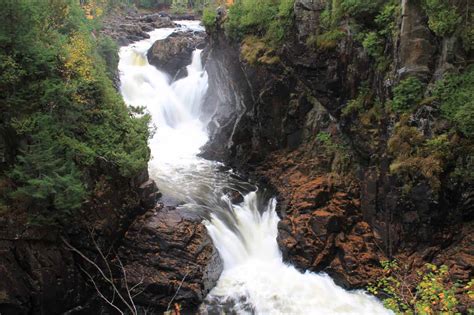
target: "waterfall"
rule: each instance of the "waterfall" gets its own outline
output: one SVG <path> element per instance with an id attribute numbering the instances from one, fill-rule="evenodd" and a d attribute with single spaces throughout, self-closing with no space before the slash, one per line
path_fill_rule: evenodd
<path id="1" fill-rule="evenodd" d="M 221 164 L 198 157 L 199 150 L 208 140 L 205 124 L 199 118 L 201 105 L 208 86 L 206 72 L 201 63 L 201 50 L 194 51 L 192 62 L 187 68 L 188 76 L 172 83 L 168 76 L 149 64 L 146 55 L 153 42 L 168 37 L 175 29 L 159 29 L 149 33 L 149 38 L 121 49 L 119 66 L 122 96 L 129 106 L 144 106 L 151 115 L 156 130 L 149 144 L 152 156 L 149 166 L 150 175 L 156 182 L 165 197 L 199 212 L 205 219 L 205 225 L 224 263 L 224 270 L 215 288 L 211 291 L 202 308 L 216 308 L 218 312 L 226 311 L 239 313 L 276 314 L 390 314 L 379 301 L 361 291 L 349 292 L 339 287 L 326 274 L 303 273 L 284 263 L 276 241 L 278 218 L 275 210 L 276 200 L 271 198 L 262 204 L 260 190 L 251 184 L 241 180 L 231 171 L 223 171 Z M 233 205 L 225 193 L 229 189 L 238 191 L 245 196 L 242 203 Z M 183 22 L 185 29 L 202 30 L 197 22 Z"/>

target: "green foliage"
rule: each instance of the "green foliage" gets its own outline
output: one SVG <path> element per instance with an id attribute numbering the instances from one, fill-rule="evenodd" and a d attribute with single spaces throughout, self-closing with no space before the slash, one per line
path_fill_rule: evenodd
<path id="1" fill-rule="evenodd" d="M 343 31 L 339 29 L 335 29 L 328 31 L 321 34 L 317 36 L 310 36 L 307 41 L 307 45 L 311 46 L 315 46 L 318 49 L 323 50 L 327 50 L 334 49 L 337 45 L 338 41 L 343 38 L 346 37 L 346 33 Z"/>
<path id="2" fill-rule="evenodd" d="M 332 164 L 333 171 L 335 166 L 339 167 L 339 171 L 343 171 L 346 170 L 350 163 L 350 157 L 349 153 L 348 148 L 345 144 L 340 141 L 335 140 L 329 132 L 321 131 L 316 136 L 316 140 L 321 143 L 321 149 L 325 150 L 328 153 L 332 155 L 337 162 Z"/>
<path id="3" fill-rule="evenodd" d="M 462 19 L 458 12 L 456 7 L 445 0 L 423 0 L 423 8 L 428 16 L 428 24 L 431 30 L 437 35 L 441 37 L 451 35 L 456 29 L 462 20 Z"/>
<path id="4" fill-rule="evenodd" d="M 215 25 L 217 17 L 217 13 L 215 8 L 213 7 L 208 7 L 204 9 L 202 18 L 202 22 L 204 26 L 208 29 L 213 28 Z"/>
<path id="5" fill-rule="evenodd" d="M 388 1 L 383 7 L 379 14 L 375 18 L 375 22 L 377 26 L 378 30 L 378 35 L 386 37 L 395 37 L 398 31 L 398 27 L 397 22 L 401 14 L 401 9 L 399 1 Z"/>
<path id="6" fill-rule="evenodd" d="M 10 192 L 1 196 L 17 208 L 51 220 L 60 219 L 76 210 L 88 196 L 89 188 L 86 179 L 90 176 L 91 168 L 99 165 L 125 177 L 135 176 L 145 168 L 149 155 L 147 144 L 148 132 L 148 116 L 134 117 L 115 90 L 111 81 L 117 62 L 117 47 L 109 40 L 101 36 L 97 39 L 90 35 L 97 23 L 88 19 L 76 1 L 53 0 L 35 1 L 6 1 L 0 13 L 5 27 L 0 28 L 0 122 L 2 137 L 8 134 L 12 152 L 18 152 L 14 163 L 8 166 L 0 175 L 12 182 Z"/>
<path id="7" fill-rule="evenodd" d="M 383 53 L 383 41 L 376 32 L 370 32 L 368 33 L 367 33 L 364 40 L 363 41 L 363 46 L 369 55 L 375 58 L 379 58 Z"/>
<path id="8" fill-rule="evenodd" d="M 97 51 L 105 61 L 106 65 L 107 73 L 110 79 L 114 79 L 118 68 L 119 59 L 118 54 L 119 49 L 117 44 L 114 40 L 107 36 L 103 35 L 99 37 L 97 44 Z"/>
<path id="9" fill-rule="evenodd" d="M 411 76 L 407 78 L 399 82 L 399 83 L 393 90 L 393 94 L 392 107 L 394 111 L 401 112 L 405 112 L 409 111 L 421 101 L 423 97 L 424 85 L 418 78 Z"/>
<path id="10" fill-rule="evenodd" d="M 254 64 L 258 63 L 263 64 L 274 64 L 280 61 L 279 57 L 275 53 L 274 49 L 273 49 L 263 40 L 255 36 L 246 36 L 242 42 L 241 49 L 241 55 L 243 60 L 250 64 Z"/>
<path id="11" fill-rule="evenodd" d="M 447 74 L 442 80 L 438 81 L 434 90 L 433 95 L 440 101 L 440 105 L 443 115 L 455 124 L 458 129 L 468 137 L 473 138 L 474 136 L 474 66 L 470 66 L 461 74 Z"/>
<path id="12" fill-rule="evenodd" d="M 352 114 L 359 113 L 364 107 L 370 95 L 369 90 L 366 86 L 363 85 L 360 89 L 356 98 L 349 101 L 346 106 L 342 109 L 341 113 L 342 117 L 348 117 L 352 115 Z"/>
<path id="13" fill-rule="evenodd" d="M 374 284 L 369 285 L 368 291 L 373 294 L 383 298 L 384 306 L 398 314 L 454 314 L 458 312 L 458 302 L 455 296 L 456 286 L 451 283 L 450 275 L 448 269 L 445 265 L 438 267 L 432 264 L 426 264 L 423 270 L 421 270 L 416 274 L 411 274 L 407 266 L 401 266 L 395 261 L 385 261 L 381 263 L 384 269 L 384 276 Z"/>
<path id="14" fill-rule="evenodd" d="M 373 0 L 340 0 L 340 10 L 342 11 L 342 15 L 346 15 L 352 17 L 365 17 L 370 16 L 377 12 L 380 6 L 381 1 Z M 338 1 L 333 1 L 334 3 Z"/>
<path id="15" fill-rule="evenodd" d="M 74 156 L 71 151 L 66 150 L 59 140 L 60 135 L 54 120 L 50 115 L 41 114 L 37 114 L 31 119 L 34 121 L 31 132 L 32 134 L 29 145 L 23 150 L 22 155 L 18 156 L 18 161 L 9 174 L 11 179 L 15 181 L 18 187 L 11 195 L 17 201 L 23 203 L 25 207 L 38 207 L 50 210 L 49 206 L 61 211 L 59 214 L 62 215 L 80 207 L 86 193 L 84 185 L 81 180 L 81 173 L 73 162 Z"/>
<path id="16" fill-rule="evenodd" d="M 229 35 L 235 38 L 241 39 L 246 35 L 256 35 L 263 38 L 270 43 L 275 45 L 283 40 L 292 24 L 293 14 L 293 6 L 294 0 L 241 0 L 236 2 L 229 8 L 228 17 L 225 27 Z"/>
<path id="17" fill-rule="evenodd" d="M 423 179 L 427 181 L 431 187 L 434 193 L 438 192 L 441 186 L 441 175 L 447 162 L 452 160 L 452 151 L 453 149 L 447 134 L 442 134 L 434 136 L 427 140 L 420 131 L 415 127 L 407 125 L 408 116 L 404 115 L 396 126 L 394 131 L 387 144 L 388 152 L 394 159 L 390 166 L 390 171 L 393 175 L 397 175 L 405 185 L 403 192 L 407 193 L 411 188 L 412 184 L 418 182 Z"/>
<path id="18" fill-rule="evenodd" d="M 474 51 L 474 13 L 470 13 L 466 19 L 466 22 L 461 33 L 461 38 L 463 42 L 464 47 L 467 52 Z"/>

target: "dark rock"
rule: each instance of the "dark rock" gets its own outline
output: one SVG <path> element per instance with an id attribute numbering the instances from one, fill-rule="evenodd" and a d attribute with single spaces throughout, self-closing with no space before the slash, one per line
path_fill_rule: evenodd
<path id="1" fill-rule="evenodd" d="M 209 291 L 215 286 L 223 267 L 222 262 L 199 216 L 187 210 L 164 207 L 155 209 L 138 218 L 128 231 L 123 243 L 119 250 L 119 255 L 124 265 L 130 286 L 139 284 L 144 291 L 136 300 L 139 305 L 151 307 L 162 311 L 167 309 L 168 304 L 176 293 L 174 303 L 178 303 L 183 307 L 185 312 L 197 309 Z"/>
<path id="2" fill-rule="evenodd" d="M 188 32 L 183 32 L 175 32 L 165 39 L 156 41 L 147 53 L 148 59 L 150 63 L 159 69 L 168 73 L 172 78 L 176 78 L 179 72 L 180 77 L 187 75 L 185 67 L 191 63 L 193 51 L 205 41 L 204 33 Z"/>
<path id="3" fill-rule="evenodd" d="M 410 75 L 415 75 L 428 80 L 433 64 L 433 56 L 435 52 L 435 48 L 432 43 L 433 39 L 430 31 L 427 25 L 422 22 L 426 19 L 419 3 L 415 1 L 402 1 L 402 19 L 399 50 L 400 64 L 399 74 L 402 79 Z"/>

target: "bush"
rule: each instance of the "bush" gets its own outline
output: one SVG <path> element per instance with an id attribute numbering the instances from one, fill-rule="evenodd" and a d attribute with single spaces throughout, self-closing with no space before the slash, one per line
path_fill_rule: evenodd
<path id="1" fill-rule="evenodd" d="M 51 222 L 71 214 L 82 205 L 90 191 L 89 183 L 91 174 L 114 170 L 114 174 L 128 178 L 133 177 L 146 168 L 149 155 L 147 143 L 148 135 L 148 116 L 134 117 L 114 88 L 110 78 L 116 64 L 116 45 L 103 37 L 94 38 L 90 33 L 97 23 L 86 18 L 85 13 L 75 1 L 7 1 L 0 13 L 0 17 L 8 27 L 0 27 L 0 69 L 5 70 L 0 72 L 0 98 L 2 102 L 0 120 L 0 132 L 9 135 L 9 151 L 18 153 L 12 163 L 0 176 L 12 183 L 7 194 L 2 193 L 0 197 L 8 200 L 0 204 L 9 204 L 38 218 L 46 218 Z"/>
<path id="2" fill-rule="evenodd" d="M 346 33 L 343 31 L 339 29 L 335 29 L 323 33 L 317 36 L 310 36 L 307 41 L 307 45 L 312 46 L 313 46 L 318 49 L 323 50 L 330 50 L 336 48 L 337 46 L 338 41 L 343 38 L 346 37 Z"/>
<path id="3" fill-rule="evenodd" d="M 423 0 L 423 8 L 428 16 L 428 24 L 431 30 L 437 35 L 441 37 L 451 35 L 456 29 L 462 20 L 457 10 L 456 6 L 450 5 L 448 1 L 444 0 Z"/>
<path id="4" fill-rule="evenodd" d="M 399 83 L 393 90 L 394 96 L 392 102 L 392 107 L 395 111 L 400 112 L 405 112 L 411 110 L 415 106 L 422 100 L 424 91 L 424 84 L 420 80 L 415 77 L 411 76 L 399 82 Z"/>
<path id="5" fill-rule="evenodd" d="M 461 74 L 448 74 L 441 80 L 437 82 L 433 94 L 439 101 L 441 110 L 444 116 L 455 124 L 457 129 L 459 130 L 468 137 L 473 138 L 474 136 L 474 66 L 470 66 Z"/>
<path id="6" fill-rule="evenodd" d="M 368 290 L 371 293 L 378 296 L 383 299 L 384 306 L 398 314 L 458 314 L 458 301 L 455 296 L 456 286 L 452 282 L 448 269 L 445 265 L 438 267 L 432 264 L 426 264 L 425 267 L 416 274 L 410 273 L 409 269 L 407 265 L 401 266 L 395 261 L 381 261 L 384 271 L 383 277 L 374 284 L 369 285 Z"/>
<path id="7" fill-rule="evenodd" d="M 376 32 L 369 32 L 365 37 L 363 41 L 363 46 L 367 52 L 371 57 L 378 58 L 382 56 L 383 52 L 383 47 L 384 43 L 382 39 L 380 38 Z"/>
<path id="8" fill-rule="evenodd" d="M 246 35 L 255 35 L 263 38 L 270 43 L 276 45 L 283 40 L 292 24 L 293 8 L 294 0 L 243 0 L 235 2 L 229 9 L 227 21 L 225 27 L 228 34 L 234 38 L 241 39 Z"/>
<path id="9" fill-rule="evenodd" d="M 98 38 L 97 44 L 97 50 L 100 55 L 105 61 L 106 65 L 107 73 L 110 79 L 115 79 L 116 74 L 118 67 L 119 59 L 118 52 L 119 48 L 116 42 L 111 38 L 107 36 L 103 35 Z"/>
<path id="10" fill-rule="evenodd" d="M 212 7 L 207 7 L 203 10 L 202 21 L 203 25 L 208 29 L 210 29 L 214 27 L 216 23 L 217 19 L 217 13 L 216 8 Z"/>

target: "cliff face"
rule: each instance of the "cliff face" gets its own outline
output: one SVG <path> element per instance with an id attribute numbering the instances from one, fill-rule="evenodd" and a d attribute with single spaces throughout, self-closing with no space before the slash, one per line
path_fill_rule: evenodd
<path id="1" fill-rule="evenodd" d="M 229 38 L 220 23 L 211 31 L 206 63 L 210 84 L 207 100 L 211 139 L 204 151 L 203 156 L 221 160 L 244 171 L 266 178 L 279 192 L 280 204 L 279 243 L 286 260 L 305 270 L 327 271 L 341 284 L 351 287 L 363 287 L 380 273 L 379 260 L 396 257 L 413 262 L 413 270 L 427 262 L 446 263 L 458 279 L 465 280 L 472 276 L 469 266 L 473 264 L 472 245 L 473 184 L 471 178 L 454 179 L 452 169 L 467 167 L 465 156 L 472 156 L 470 140 L 449 131 L 452 125 L 440 113 L 439 105 L 428 94 L 435 84 L 448 71 L 461 72 L 469 66 L 469 56 L 457 35 L 437 37 L 428 28 L 427 17 L 417 1 L 404 1 L 400 4 L 402 13 L 394 24 L 393 36 L 378 48 L 383 59 L 377 59 L 355 37 L 351 20 L 343 20 L 338 24 L 344 35 L 329 44 L 313 47 L 311 37 L 324 33 L 319 17 L 326 7 L 325 1 L 296 0 L 294 7 L 294 25 L 281 45 L 269 53 L 258 50 L 255 38 L 245 38 L 242 42 Z M 397 88 L 408 79 L 417 81 L 423 86 L 425 99 L 409 111 L 390 110 L 391 102 L 397 102 Z M 445 133 L 452 156 L 439 158 L 423 151 L 428 142 Z M 407 146 L 419 151 L 406 153 L 402 150 Z M 249 55 L 249 47 L 256 55 Z M 458 255 L 447 254 L 458 250 Z"/>

